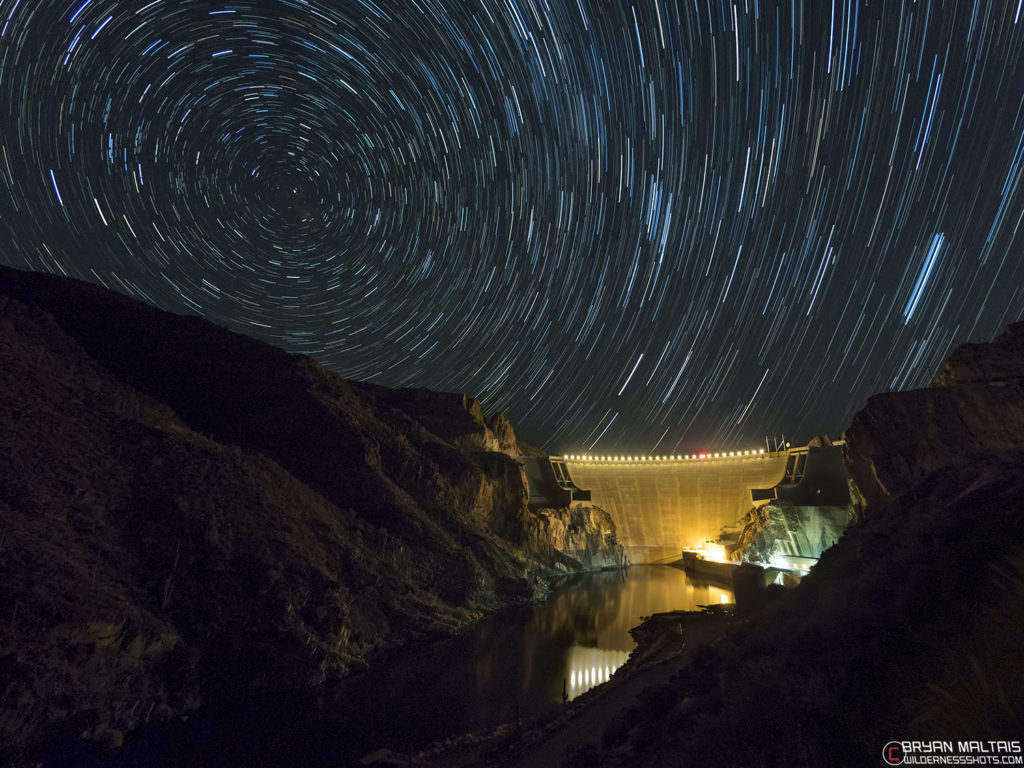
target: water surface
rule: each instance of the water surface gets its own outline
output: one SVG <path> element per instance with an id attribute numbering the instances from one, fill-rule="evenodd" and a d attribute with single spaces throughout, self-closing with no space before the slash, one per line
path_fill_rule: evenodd
<path id="1" fill-rule="evenodd" d="M 314 700 L 307 695 L 243 702 L 201 714 L 150 743 L 146 761 L 153 765 L 292 766 L 355 766 L 359 757 L 384 746 L 403 753 L 451 737 L 522 719 L 555 716 L 564 703 L 605 680 L 624 663 L 635 644 L 628 631 L 649 614 L 732 601 L 732 593 L 705 581 L 689 579 L 683 571 L 669 566 L 635 566 L 624 572 L 603 572 L 575 577 L 555 590 L 546 602 L 502 612 L 476 623 L 456 637 L 406 648 L 390 655 L 372 671 L 348 678 L 333 689 L 319 692 Z"/>
<path id="2" fill-rule="evenodd" d="M 406 651 L 394 659 L 386 670 L 362 676 L 347 693 L 353 701 L 376 702 L 374 720 L 403 723 L 400 729 L 379 728 L 380 743 L 424 744 L 450 735 L 488 728 L 523 717 L 555 715 L 564 702 L 607 680 L 623 663 L 636 645 L 628 631 L 653 613 L 675 610 L 696 610 L 698 606 L 732 601 L 732 592 L 707 582 L 688 578 L 682 570 L 667 566 L 634 566 L 627 571 L 586 574 L 563 585 L 543 604 L 497 614 L 477 623 L 461 636 Z"/>

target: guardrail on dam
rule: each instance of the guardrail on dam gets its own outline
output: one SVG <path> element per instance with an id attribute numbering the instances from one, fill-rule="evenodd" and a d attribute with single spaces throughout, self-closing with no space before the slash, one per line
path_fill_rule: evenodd
<path id="1" fill-rule="evenodd" d="M 707 454 L 679 457 L 550 457 L 557 476 L 560 467 L 565 468 L 567 483 L 589 492 L 589 502 L 608 511 L 616 524 L 618 540 L 633 563 L 649 563 L 670 558 L 679 559 L 682 548 L 700 546 L 705 540 L 717 538 L 723 527 L 736 525 L 740 517 L 754 506 L 752 490 L 773 488 L 786 479 L 789 451 L 766 453 L 749 451 L 731 455 Z"/>

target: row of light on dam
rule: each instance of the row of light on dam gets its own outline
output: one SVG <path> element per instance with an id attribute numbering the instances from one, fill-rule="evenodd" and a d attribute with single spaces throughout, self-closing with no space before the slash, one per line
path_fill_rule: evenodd
<path id="1" fill-rule="evenodd" d="M 721 452 L 701 452 L 696 454 L 682 455 L 636 456 L 611 456 L 567 455 L 565 459 L 580 461 L 624 461 L 628 462 L 645 461 L 661 462 L 666 461 L 688 461 L 763 455 L 766 449 L 754 449 L 752 450 Z"/>

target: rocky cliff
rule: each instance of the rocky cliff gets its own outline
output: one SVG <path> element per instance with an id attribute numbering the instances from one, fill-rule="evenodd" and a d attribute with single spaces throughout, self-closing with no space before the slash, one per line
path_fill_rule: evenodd
<path id="1" fill-rule="evenodd" d="M 936 472 L 977 465 L 993 457 L 1010 460 L 1024 453 L 1024 323 L 1013 324 L 993 343 L 963 345 L 952 352 L 930 388 L 909 392 L 891 392 L 873 396 L 855 417 L 845 434 L 849 472 L 869 507 L 876 507 L 907 492 Z"/>
<path id="2" fill-rule="evenodd" d="M 576 505 L 571 507 L 539 507 L 532 510 L 533 516 L 530 522 L 530 538 L 538 548 L 552 544 L 561 552 L 582 563 L 589 569 L 619 568 L 628 565 L 622 546 L 618 544 L 615 526 L 611 516 L 602 508 L 586 505 Z"/>
<path id="3" fill-rule="evenodd" d="M 776 556 L 795 556 L 803 558 L 819 558 L 823 552 L 837 542 L 852 519 L 851 506 L 799 506 L 781 499 L 750 510 L 739 522 L 740 531 L 732 548 L 732 559 L 761 564 L 771 563 Z"/>
<path id="4" fill-rule="evenodd" d="M 553 575 L 614 561 L 613 527 L 605 514 L 531 513 L 518 443 L 504 416 L 485 421 L 479 402 L 466 396 L 384 388 L 345 380 L 314 363 L 192 317 L 175 316 L 81 282 L 0 268 L 0 758 L 60 762 L 87 741 L 112 746 L 140 726 L 186 714 L 204 704 L 321 683 L 365 665 L 373 650 L 451 631 L 487 610 L 539 594 Z"/>

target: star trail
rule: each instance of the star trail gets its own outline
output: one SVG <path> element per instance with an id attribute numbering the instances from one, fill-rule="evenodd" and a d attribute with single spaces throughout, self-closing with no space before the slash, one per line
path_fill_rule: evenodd
<path id="1" fill-rule="evenodd" d="M 1024 35 L 1023 0 L 967 2 L 684 0 L 1 0 L 0 22 L 0 261 L 84 279 L 179 312 L 191 313 L 317 359 L 345 376 L 384 384 L 469 392 L 509 415 L 521 436 L 552 451 L 673 453 L 758 446 L 767 434 L 836 436 L 872 392 L 924 386 L 955 343 L 989 339 L 1024 313 Z"/>

